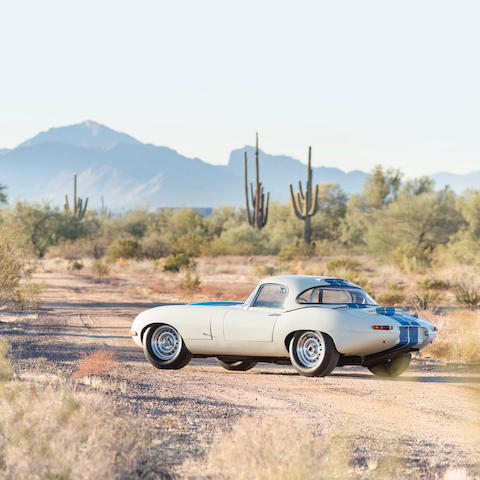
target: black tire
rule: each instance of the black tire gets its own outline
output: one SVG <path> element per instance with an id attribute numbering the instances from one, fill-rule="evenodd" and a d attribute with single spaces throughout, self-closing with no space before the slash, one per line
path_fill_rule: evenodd
<path id="1" fill-rule="evenodd" d="M 162 369 L 178 369 L 182 368 L 188 364 L 192 357 L 182 338 L 176 329 L 168 325 L 153 325 L 146 330 L 143 337 L 143 350 L 148 361 L 157 368 Z"/>
<path id="2" fill-rule="evenodd" d="M 232 361 L 227 358 L 223 357 L 217 357 L 216 359 L 219 364 L 224 368 L 228 370 L 235 371 L 245 371 L 249 370 L 255 366 L 257 362 L 253 360 Z"/>
<path id="3" fill-rule="evenodd" d="M 405 372 L 408 368 L 411 360 L 411 354 L 406 354 L 388 360 L 385 362 L 366 367 L 375 375 L 381 377 L 396 377 L 400 375 Z"/>
<path id="4" fill-rule="evenodd" d="M 291 362 L 297 371 L 302 375 L 310 377 L 322 377 L 330 374 L 338 364 L 340 356 L 336 349 L 332 339 L 327 335 L 317 331 L 300 331 L 295 334 L 290 343 L 289 350 Z"/>

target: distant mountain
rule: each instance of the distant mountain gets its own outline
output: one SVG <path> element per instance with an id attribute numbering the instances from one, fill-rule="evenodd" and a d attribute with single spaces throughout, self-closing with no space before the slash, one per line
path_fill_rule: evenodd
<path id="1" fill-rule="evenodd" d="M 446 172 L 442 172 L 432 175 L 432 177 L 435 181 L 436 188 L 440 188 L 448 184 L 454 191 L 459 192 L 472 188 L 476 189 L 480 189 L 480 170 L 463 175 L 450 173 Z"/>
<path id="2" fill-rule="evenodd" d="M 243 152 L 247 151 L 249 178 L 252 182 L 254 178 L 254 147 L 248 146 L 232 151 L 227 165 L 213 165 L 196 158 L 188 158 L 167 147 L 144 144 L 124 133 L 118 132 L 93 121 L 86 121 L 79 124 L 49 129 L 22 143 L 17 148 L 0 150 L 0 183 L 8 186 L 9 199 L 47 200 L 62 206 L 65 193 L 71 195 L 73 174 L 78 172 L 79 196 L 89 198 L 89 206 L 98 207 L 102 195 L 111 211 L 120 211 L 143 205 L 154 207 L 172 206 L 213 207 L 223 205 L 243 205 Z M 261 178 L 273 201 L 288 202 L 288 184 L 305 178 L 306 165 L 290 156 L 269 154 L 259 151 Z M 347 173 L 337 168 L 315 167 L 313 171 L 315 182 L 338 182 L 347 193 L 355 193 L 361 190 L 367 173 L 357 170 Z M 479 184 L 480 172 L 465 176 L 442 173 L 435 176 L 438 188 L 448 183 L 457 190 L 461 190 L 467 186 Z"/>
<path id="3" fill-rule="evenodd" d="M 129 144 L 142 144 L 138 140 L 124 133 L 118 132 L 91 120 L 87 120 L 79 124 L 55 128 L 51 128 L 45 132 L 41 132 L 34 137 L 22 143 L 19 147 L 30 147 L 36 145 L 48 143 L 62 143 L 85 148 L 97 148 L 108 149 L 122 143 Z"/>

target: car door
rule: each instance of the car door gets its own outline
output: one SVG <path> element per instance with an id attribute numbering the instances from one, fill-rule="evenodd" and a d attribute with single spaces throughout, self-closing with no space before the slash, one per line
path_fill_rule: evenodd
<path id="1" fill-rule="evenodd" d="M 273 341 L 273 333 L 276 321 L 283 313 L 283 304 L 287 294 L 287 288 L 279 284 L 264 284 L 259 289 L 255 298 L 249 306 L 243 309 L 228 311 L 224 317 L 224 335 L 227 345 L 232 349 L 232 353 L 239 354 L 243 352 L 250 353 L 255 346 L 248 344 L 254 343 L 259 344 Z"/>

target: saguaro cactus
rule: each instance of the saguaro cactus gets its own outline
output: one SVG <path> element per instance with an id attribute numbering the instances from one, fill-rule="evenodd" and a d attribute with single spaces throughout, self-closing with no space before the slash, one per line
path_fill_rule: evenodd
<path id="1" fill-rule="evenodd" d="M 305 193 L 303 192 L 302 183 L 299 179 L 299 192 L 294 196 L 292 183 L 289 185 L 292 208 L 295 215 L 304 221 L 304 239 L 306 243 L 310 243 L 311 237 L 311 224 L 310 219 L 318 211 L 318 184 L 316 184 L 312 191 L 312 179 L 311 156 L 311 147 L 309 147 L 307 171 L 307 177 Z"/>
<path id="2" fill-rule="evenodd" d="M 85 199 L 85 203 L 83 205 L 83 201 L 81 198 L 77 198 L 77 174 L 74 174 L 74 180 L 73 203 L 73 210 L 71 212 L 67 193 L 65 196 L 65 203 L 64 208 L 67 213 L 72 213 L 74 217 L 75 217 L 81 220 L 85 215 L 88 203 L 88 198 Z"/>
<path id="3" fill-rule="evenodd" d="M 268 217 L 269 199 L 269 192 L 265 195 L 263 186 L 259 179 L 259 165 L 258 142 L 258 132 L 256 138 L 255 164 L 256 172 L 256 179 L 255 190 L 252 183 L 250 183 L 250 194 L 252 205 L 252 211 L 250 211 L 248 186 L 247 155 L 246 150 L 244 153 L 244 180 L 247 222 L 254 228 L 261 229 L 266 225 Z"/>

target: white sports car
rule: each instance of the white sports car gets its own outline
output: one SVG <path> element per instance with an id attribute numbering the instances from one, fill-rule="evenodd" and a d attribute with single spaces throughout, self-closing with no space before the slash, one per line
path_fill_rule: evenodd
<path id="1" fill-rule="evenodd" d="M 184 367 L 192 357 L 201 358 L 216 357 L 221 366 L 229 370 L 247 370 L 255 366 L 257 362 L 271 362 L 281 364 L 292 364 L 300 374 L 307 376 L 326 376 L 337 366 L 362 365 L 378 376 L 398 376 L 408 368 L 412 352 L 420 350 L 434 340 L 438 329 L 425 320 L 399 309 L 381 307 L 360 287 L 345 280 L 319 276 L 305 276 L 287 275 L 263 279 L 245 302 L 210 302 L 156 307 L 140 313 L 134 321 L 130 333 L 135 343 L 144 350 L 146 357 L 155 367 L 163 369 L 178 369 Z"/>

